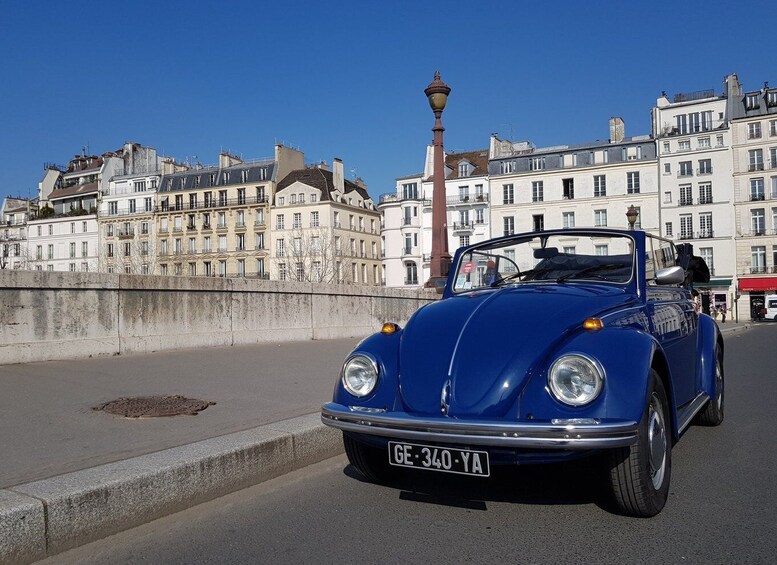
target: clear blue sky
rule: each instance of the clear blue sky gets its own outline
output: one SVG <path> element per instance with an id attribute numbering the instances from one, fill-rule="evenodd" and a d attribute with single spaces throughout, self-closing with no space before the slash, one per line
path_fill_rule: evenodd
<path id="1" fill-rule="evenodd" d="M 189 1 L 71 2 L 0 0 L 0 63 L 0 195 L 35 195 L 45 162 L 65 164 L 86 145 L 93 154 L 117 149 L 127 140 L 152 146 L 166 156 L 215 164 L 221 149 L 252 159 L 271 156 L 276 142 L 302 149 L 308 162 L 342 158 L 348 177 L 362 176 L 373 197 L 394 190 L 396 177 L 422 171 L 425 146 L 432 141 L 433 116 L 423 92 L 437 69 L 453 90 L 443 117 L 446 151 L 486 148 L 492 131 L 512 140 L 530 140 L 540 146 L 608 139 L 608 118 L 623 116 L 628 136 L 650 133 L 649 110 L 663 89 L 669 94 L 711 89 L 720 94 L 724 75 L 735 71 L 746 89 L 759 89 L 765 80 L 777 85 L 777 17 L 773 1 L 598 1 L 582 2 L 349 0 L 345 1 Z"/>

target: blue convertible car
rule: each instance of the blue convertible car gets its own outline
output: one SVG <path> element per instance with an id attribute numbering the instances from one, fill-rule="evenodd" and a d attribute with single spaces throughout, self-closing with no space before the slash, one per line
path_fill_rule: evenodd
<path id="1" fill-rule="evenodd" d="M 506 236 L 459 249 L 455 254 L 442 299 L 418 310 L 403 328 L 387 322 L 381 332 L 363 340 L 345 360 L 332 401 L 322 407 L 322 422 L 342 430 L 348 461 L 370 480 L 387 481 L 403 468 L 488 477 L 494 465 L 543 463 L 603 455 L 615 501 L 623 514 L 652 517 L 663 509 L 669 491 L 672 447 L 692 421 L 715 426 L 723 421 L 723 341 L 714 319 L 695 311 L 691 283 L 710 277 L 701 259 L 692 256 L 691 249 L 642 232 L 598 229 L 567 229 Z"/>

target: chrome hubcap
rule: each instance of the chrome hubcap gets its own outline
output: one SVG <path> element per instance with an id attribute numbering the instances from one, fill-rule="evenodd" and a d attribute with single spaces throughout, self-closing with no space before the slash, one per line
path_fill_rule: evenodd
<path id="1" fill-rule="evenodd" d="M 657 395 L 653 394 L 648 413 L 648 441 L 650 472 L 654 488 L 659 489 L 663 482 L 666 463 L 666 451 L 667 445 L 666 428 L 663 413 L 662 405 Z"/>

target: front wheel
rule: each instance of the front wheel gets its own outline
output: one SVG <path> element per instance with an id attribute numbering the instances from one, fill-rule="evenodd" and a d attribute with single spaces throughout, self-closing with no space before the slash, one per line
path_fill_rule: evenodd
<path id="1" fill-rule="evenodd" d="M 397 468 L 390 465 L 389 463 L 387 450 L 382 450 L 362 443 L 354 439 L 347 433 L 343 433 L 343 439 L 345 451 L 350 464 L 362 473 L 369 481 L 379 483 L 385 483 L 396 479 L 399 473 Z"/>
<path id="2" fill-rule="evenodd" d="M 610 479 L 612 491 L 619 509 L 625 514 L 637 517 L 649 517 L 658 514 L 664 506 L 668 496 L 671 473 L 671 454 L 672 442 L 667 395 L 663 384 L 658 374 L 651 368 L 650 377 L 650 390 L 639 428 L 638 442 L 630 446 L 613 450 L 610 454 Z"/>

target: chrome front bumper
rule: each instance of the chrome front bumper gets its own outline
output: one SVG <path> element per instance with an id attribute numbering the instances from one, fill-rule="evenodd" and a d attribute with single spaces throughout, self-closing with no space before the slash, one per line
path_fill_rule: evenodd
<path id="1" fill-rule="evenodd" d="M 585 450 L 621 447 L 630 445 L 636 441 L 638 436 L 638 423 L 631 421 L 612 421 L 592 423 L 569 423 L 533 422 L 511 423 L 492 421 L 466 421 L 443 417 L 434 419 L 414 417 L 405 413 L 358 409 L 334 403 L 327 403 L 322 408 L 321 420 L 324 424 L 344 431 L 398 439 L 437 442 L 454 445 L 473 445 L 503 448 L 519 448 Z"/>

